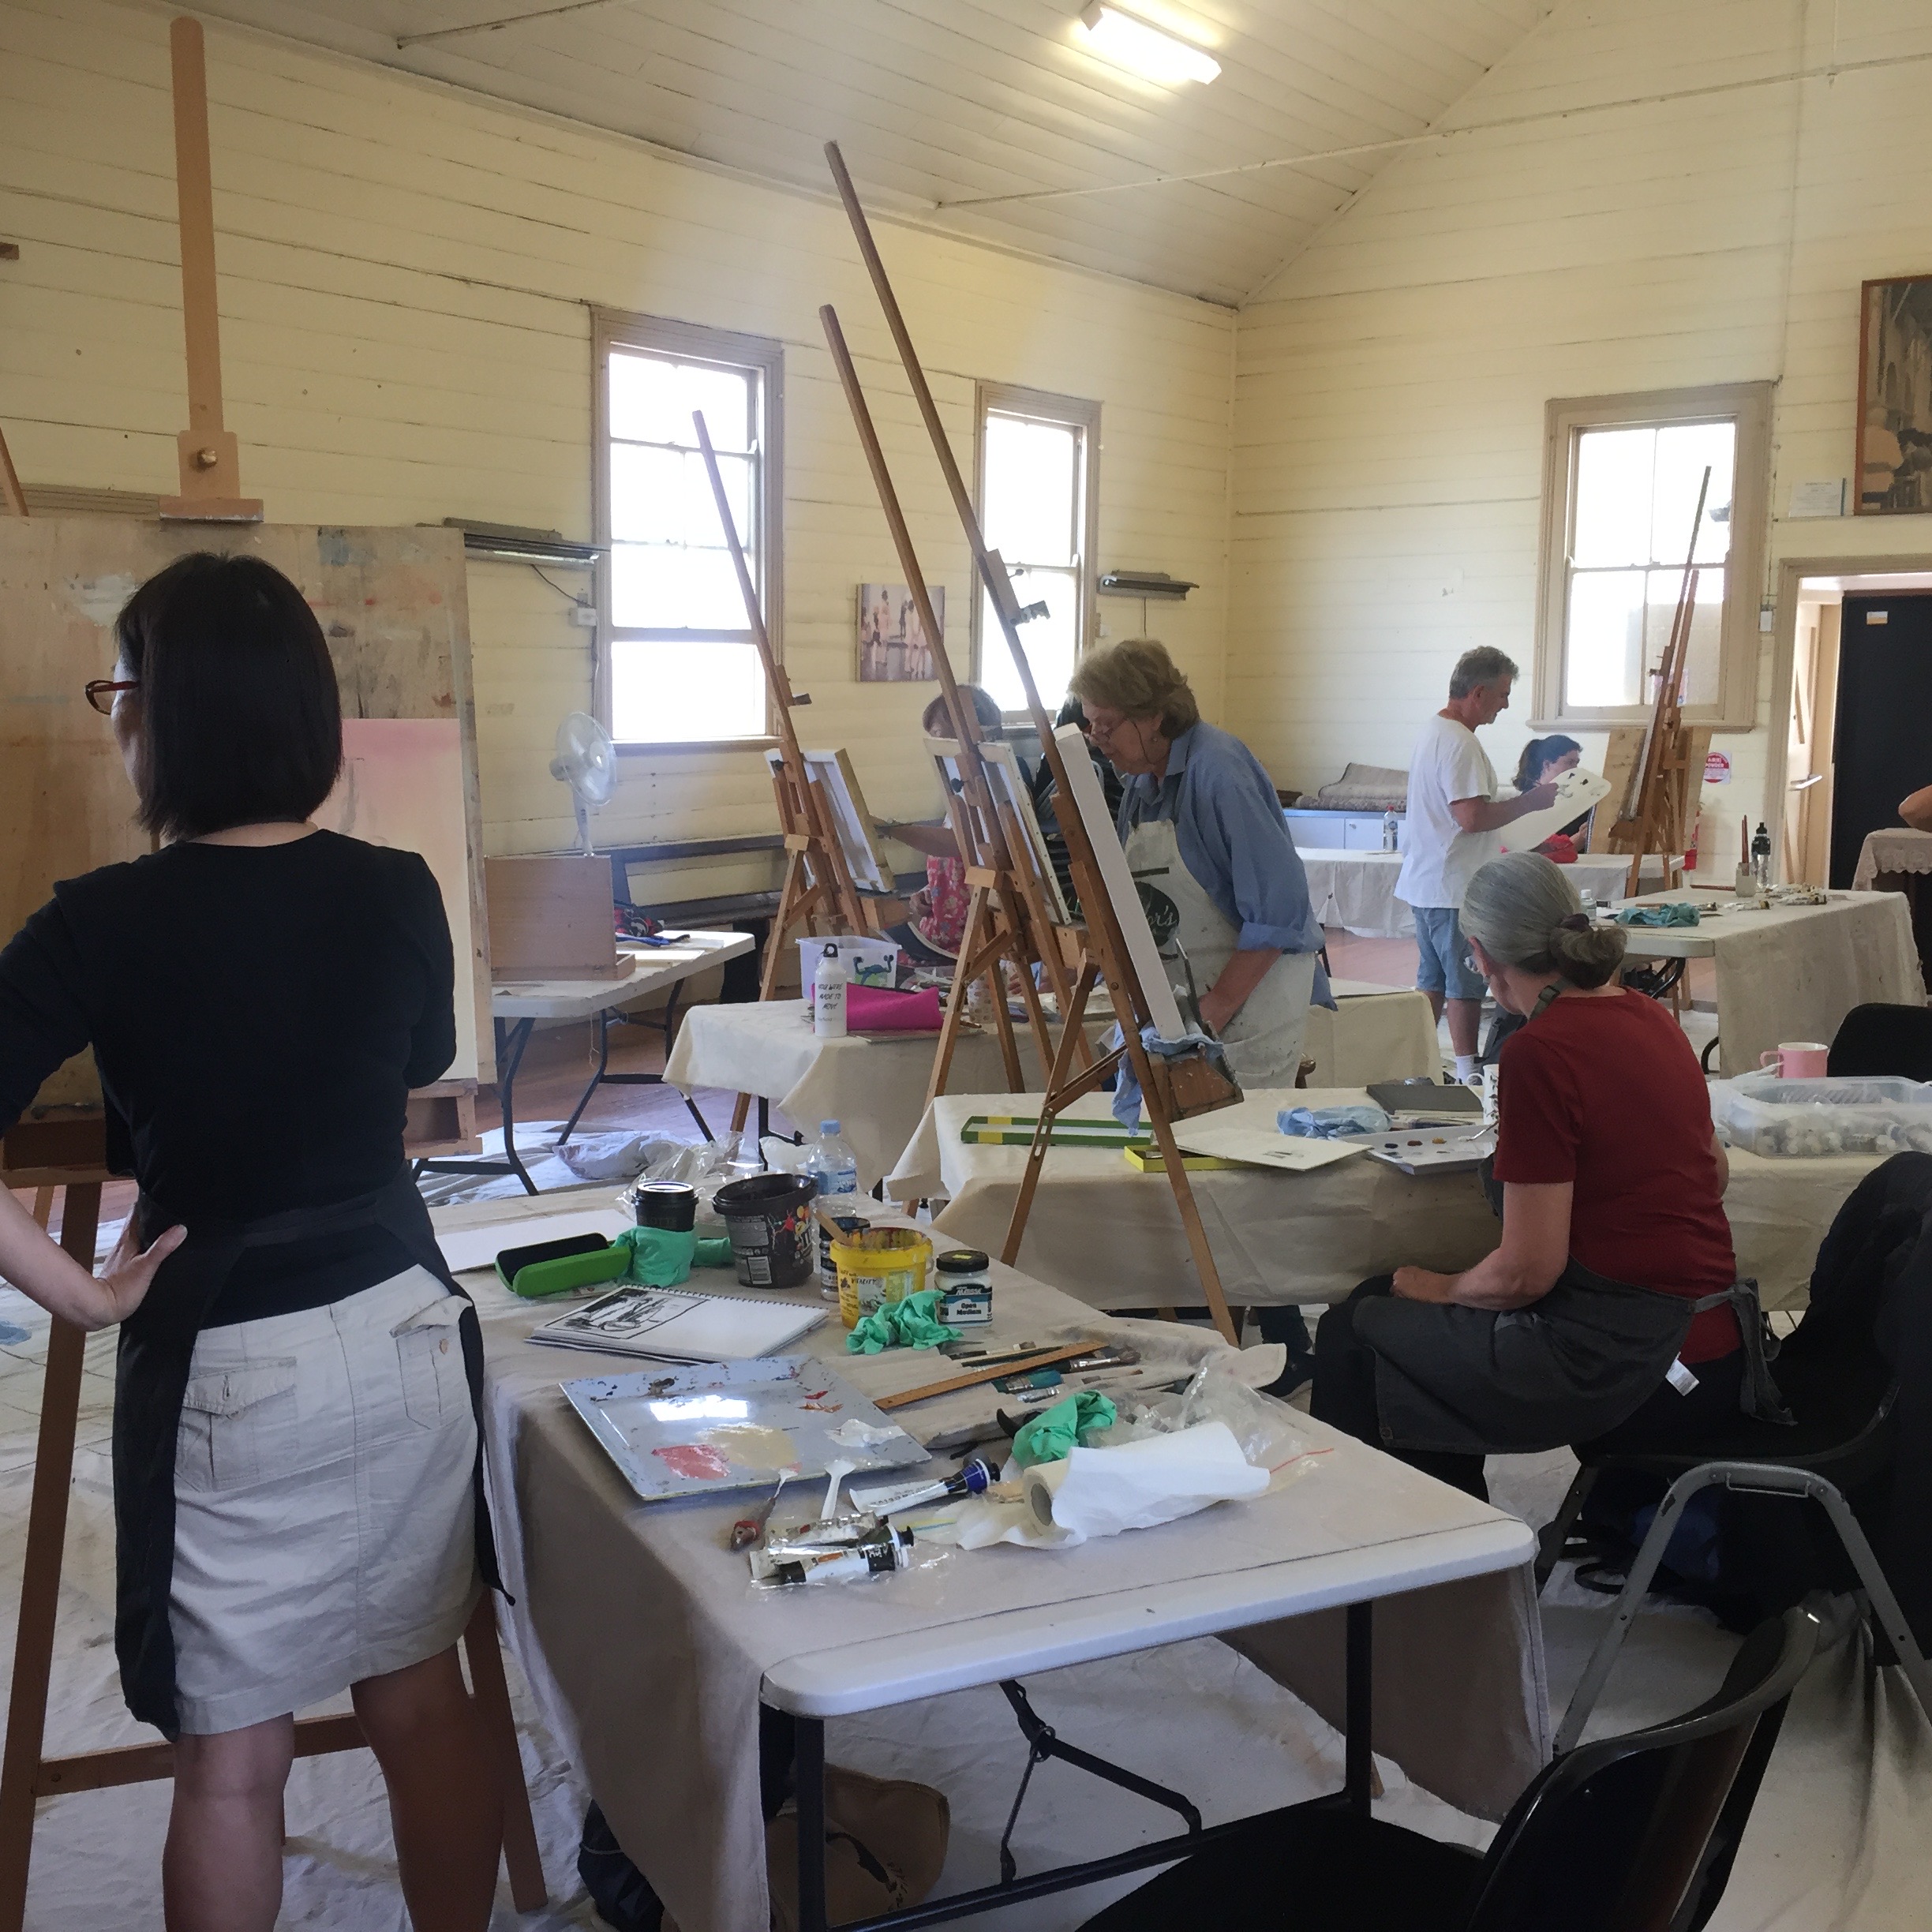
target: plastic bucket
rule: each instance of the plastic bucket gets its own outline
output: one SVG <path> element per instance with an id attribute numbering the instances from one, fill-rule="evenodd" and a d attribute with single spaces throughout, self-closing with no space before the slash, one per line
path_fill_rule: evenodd
<path id="1" fill-rule="evenodd" d="M 812 1204 L 817 1193 L 811 1178 L 766 1173 L 732 1181 L 718 1189 L 713 1200 L 716 1211 L 724 1222 L 736 1261 L 738 1281 L 744 1286 L 791 1289 L 803 1284 L 815 1271 L 816 1258 Z"/>
<path id="2" fill-rule="evenodd" d="M 901 1301 L 923 1290 L 933 1249 L 930 1238 L 915 1230 L 901 1228 L 874 1228 L 852 1240 L 834 1240 L 830 1252 L 837 1271 L 841 1317 L 848 1330 L 882 1305 Z"/>

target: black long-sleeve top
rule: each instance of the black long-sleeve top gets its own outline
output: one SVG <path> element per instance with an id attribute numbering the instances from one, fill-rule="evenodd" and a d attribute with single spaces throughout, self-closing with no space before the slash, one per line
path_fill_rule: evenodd
<path id="1" fill-rule="evenodd" d="M 59 1065 L 92 1044 L 109 1110 L 111 1141 L 162 1212 L 193 1228 L 197 1219 L 237 1222 L 347 1200 L 388 1184 L 401 1168 L 406 1093 L 443 1075 L 455 1054 L 453 950 L 439 887 L 421 856 L 320 831 L 283 845 L 252 847 L 184 843 L 62 883 L 0 953 L 0 1131 L 13 1123 Z M 210 1326 L 322 1304 L 380 1281 L 410 1264 L 392 1237 L 371 1229 L 305 1247 L 249 1249 L 230 1278 Z"/>

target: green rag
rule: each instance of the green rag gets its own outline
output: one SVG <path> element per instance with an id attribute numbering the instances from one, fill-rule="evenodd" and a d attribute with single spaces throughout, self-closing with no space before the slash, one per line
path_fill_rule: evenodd
<path id="1" fill-rule="evenodd" d="M 1614 915 L 1616 924 L 1628 927 L 1696 927 L 1700 923 L 1698 908 L 1690 902 L 1672 902 L 1660 905 L 1624 907 L 1618 909 Z"/>
<path id="2" fill-rule="evenodd" d="M 1099 1391 L 1085 1391 L 1065 1397 L 1022 1426 L 1013 1437 L 1012 1453 L 1014 1461 L 1023 1468 L 1065 1458 L 1072 1447 L 1088 1436 L 1112 1426 L 1118 1413 L 1112 1399 Z"/>
<path id="3" fill-rule="evenodd" d="M 624 1279 L 629 1282 L 659 1287 L 674 1286 L 687 1280 L 698 1244 L 693 1233 L 641 1226 L 623 1230 L 613 1243 L 628 1249 L 631 1260 Z"/>
<path id="4" fill-rule="evenodd" d="M 695 1265 L 712 1268 L 728 1267 L 734 1266 L 734 1256 L 731 1241 L 728 1237 L 698 1238 L 695 1244 Z"/>
<path id="5" fill-rule="evenodd" d="M 926 1350 L 960 1338 L 960 1331 L 939 1320 L 936 1311 L 943 1292 L 937 1288 L 927 1290 L 897 1302 L 882 1305 L 878 1310 L 861 1318 L 847 1336 L 848 1352 L 874 1354 L 899 1346 Z"/>

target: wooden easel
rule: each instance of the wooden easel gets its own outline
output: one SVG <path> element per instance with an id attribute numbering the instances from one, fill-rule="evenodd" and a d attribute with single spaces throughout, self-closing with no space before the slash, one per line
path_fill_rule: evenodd
<path id="1" fill-rule="evenodd" d="M 1619 813 L 1601 836 L 1601 850 L 1631 854 L 1627 895 L 1638 893 L 1643 860 L 1648 856 L 1660 855 L 1667 889 L 1674 885 L 1694 822 L 1710 736 L 1709 728 L 1686 728 L 1682 717 L 1682 691 L 1699 574 L 1694 559 L 1712 476 L 1708 465 L 1702 479 L 1676 610 L 1661 661 L 1652 711 L 1625 775 L 1606 771 L 1606 777 L 1624 776 Z M 1594 835 L 1591 849 L 1601 848 Z"/>
<path id="2" fill-rule="evenodd" d="M 819 310 L 822 324 L 912 600 L 927 638 L 958 745 L 959 792 L 948 797 L 949 814 L 965 867 L 968 908 L 927 1093 L 927 1103 L 944 1091 L 972 984 L 987 985 L 1009 1091 L 1023 1091 L 1025 1087 L 1007 1000 L 1006 966 L 1012 965 L 1045 1077 L 1054 1063 L 1054 1046 L 1032 972 L 1035 962 L 1042 965 L 1062 1015 L 1071 990 L 1066 962 L 1033 874 L 1022 857 L 1024 835 L 997 799 L 980 749 L 980 728 L 975 709 L 961 696 L 911 535 L 835 311 L 828 304 Z"/>
<path id="3" fill-rule="evenodd" d="M 20 1932 L 24 1923 L 36 1800 L 43 1797 L 172 1777 L 174 1747 L 166 1742 L 47 1757 L 45 1727 L 84 1356 L 84 1333 L 57 1317 L 50 1328 L 4 1749 L 0 1750 L 0 1932 Z M 183 17 L 171 22 L 170 36 L 189 402 L 189 427 L 178 439 L 182 496 L 163 504 L 163 515 L 199 521 L 260 522 L 261 504 L 240 497 L 237 440 L 223 427 L 203 37 L 199 22 Z M 0 1187 L 36 1189 L 35 1215 L 47 1226 L 56 1189 L 64 1192 L 61 1246 L 92 1271 L 106 1166 L 105 1116 L 99 1108 L 59 1107 L 15 1125 L 0 1142 Z M 547 1899 L 509 1701 L 493 1608 L 485 1593 L 463 1635 L 473 1690 L 504 1787 L 504 1855 L 515 1905 L 527 1912 Z M 298 1720 L 295 1753 L 309 1757 L 367 1747 L 354 1714 Z M 9 460 L 0 462 L 9 507 L 24 517 L 27 507 Z"/>
<path id="4" fill-rule="evenodd" d="M 1085 923 L 1084 953 L 1069 1000 L 1061 1002 L 1062 1030 L 1002 1255 L 1009 1265 L 1017 1259 L 1055 1119 L 1073 1101 L 1095 1091 L 1124 1058 L 1137 1077 L 1207 1304 L 1223 1339 L 1238 1346 L 1238 1339 L 1171 1123 L 1234 1103 L 1240 1099 L 1239 1089 L 1201 1057 L 1170 1061 L 1148 1055 L 1141 1042 L 1141 1028 L 1151 1020 L 1148 1001 L 1128 950 L 1070 787 L 1066 766 L 1042 702 L 1017 628 L 1020 614 L 1005 567 L 996 552 L 990 550 L 849 174 L 836 143 L 826 144 L 827 160 L 984 586 L 995 610 L 1058 788 L 1059 823 Z M 1122 1032 L 1123 1045 L 1076 1073 L 1073 1069 L 1088 1001 L 1103 983 Z M 889 482 L 832 309 L 821 310 L 876 479 Z M 965 728 L 972 722 L 955 698 L 956 722 Z"/>

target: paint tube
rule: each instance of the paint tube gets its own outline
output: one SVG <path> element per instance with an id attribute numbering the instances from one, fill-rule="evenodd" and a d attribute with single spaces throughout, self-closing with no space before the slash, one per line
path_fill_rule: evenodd
<path id="1" fill-rule="evenodd" d="M 770 1544 L 749 1552 L 754 1583 L 774 1588 L 829 1582 L 858 1581 L 906 1569 L 912 1564 L 913 1533 L 910 1529 L 894 1530 L 881 1525 L 874 1537 L 843 1547 L 824 1544 Z"/>
<path id="2" fill-rule="evenodd" d="M 901 1483 L 848 1492 L 855 1506 L 885 1515 L 932 1502 L 981 1494 L 997 1479 L 997 1472 L 982 1458 L 968 1459 L 957 1475 L 949 1478 Z"/>

